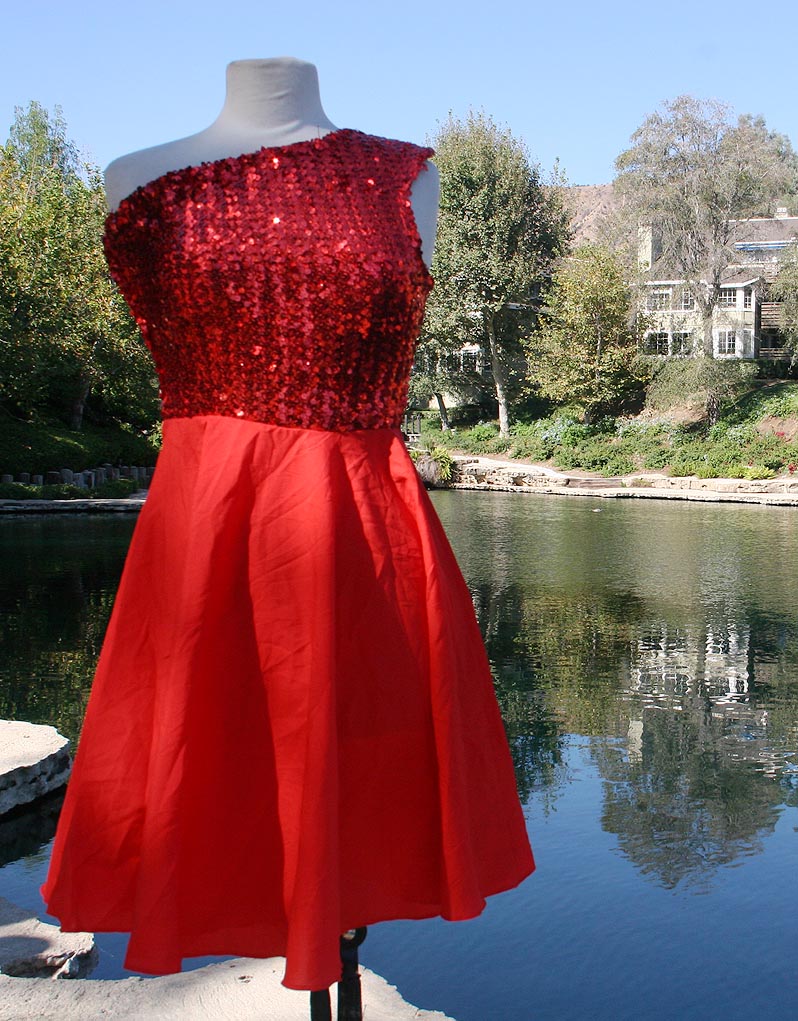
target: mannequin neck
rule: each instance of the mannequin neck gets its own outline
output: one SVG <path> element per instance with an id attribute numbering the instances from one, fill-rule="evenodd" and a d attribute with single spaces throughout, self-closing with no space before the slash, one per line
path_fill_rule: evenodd
<path id="1" fill-rule="evenodd" d="M 323 110 L 320 95 L 317 71 L 314 65 L 292 58 L 281 58 L 235 61 L 228 65 L 226 98 L 221 113 L 208 131 L 214 134 L 248 133 L 255 132 L 291 140 L 322 135 L 336 129 Z"/>

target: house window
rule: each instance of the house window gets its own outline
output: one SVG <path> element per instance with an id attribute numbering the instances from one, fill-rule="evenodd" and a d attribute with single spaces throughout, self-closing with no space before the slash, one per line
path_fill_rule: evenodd
<path id="1" fill-rule="evenodd" d="M 461 356 L 462 360 L 462 371 L 465 373 L 477 373 L 479 369 L 478 363 L 479 355 L 479 351 L 469 350 L 467 351 L 463 351 Z"/>
<path id="2" fill-rule="evenodd" d="M 670 291 L 665 289 L 650 290 L 647 296 L 646 307 L 648 311 L 654 311 L 668 309 L 670 306 Z"/>
<path id="3" fill-rule="evenodd" d="M 718 332 L 718 354 L 735 354 L 736 350 L 736 332 L 733 330 L 723 330 Z"/>
<path id="4" fill-rule="evenodd" d="M 744 309 L 751 309 L 753 305 L 753 293 L 751 288 L 744 288 Z"/>
<path id="5" fill-rule="evenodd" d="M 668 333 L 664 332 L 649 333 L 645 340 L 645 353 L 655 355 L 668 355 Z"/>
<path id="6" fill-rule="evenodd" d="M 692 353 L 693 343 L 693 336 L 691 332 L 674 332 L 672 335 L 671 353 L 674 355 L 688 355 Z"/>
<path id="7" fill-rule="evenodd" d="M 736 307 L 736 288 L 722 287 L 719 291 L 719 297 L 718 302 L 721 307 Z"/>
<path id="8" fill-rule="evenodd" d="M 687 289 L 682 289 L 681 295 L 680 308 L 683 310 L 693 310 L 695 307 L 695 299 L 693 294 Z"/>

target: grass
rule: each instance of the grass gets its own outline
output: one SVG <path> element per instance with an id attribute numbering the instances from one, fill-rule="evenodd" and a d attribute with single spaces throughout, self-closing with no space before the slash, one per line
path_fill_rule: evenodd
<path id="1" fill-rule="evenodd" d="M 87 425 L 79 432 L 72 431 L 60 422 L 22 422 L 0 411 L 0 474 L 18 475 L 24 472 L 39 474 L 63 468 L 80 471 L 108 463 L 115 465 L 124 464 L 142 466 L 153 466 L 157 455 L 157 436 L 143 436 L 121 426 L 100 427 Z"/>
<path id="2" fill-rule="evenodd" d="M 37 486 L 20 483 L 0 483 L 0 499 L 26 500 L 119 499 L 127 497 L 141 488 L 139 483 L 131 479 L 120 479 L 111 481 L 90 490 L 67 484 Z"/>
<path id="3" fill-rule="evenodd" d="M 764 418 L 798 419 L 798 382 L 785 382 L 752 390 L 729 407 L 712 428 L 705 421 L 684 426 L 664 412 L 659 418 L 608 418 L 588 426 L 571 414 L 560 413 L 544 418 L 512 425 L 509 438 L 500 437 L 496 422 L 482 423 L 465 430 L 441 432 L 439 422 L 427 421 L 424 426 L 424 440 L 431 444 L 476 455 L 488 455 L 542 462 L 564 470 L 580 469 L 606 476 L 620 476 L 642 471 L 653 471 L 683 476 L 765 479 L 798 473 L 798 440 L 789 438 L 789 430 L 774 432 L 758 428 Z"/>

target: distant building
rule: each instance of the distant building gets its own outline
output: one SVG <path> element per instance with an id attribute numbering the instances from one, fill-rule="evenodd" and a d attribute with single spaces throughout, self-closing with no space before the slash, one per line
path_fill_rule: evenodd
<path id="1" fill-rule="evenodd" d="M 798 243 L 798 217 L 790 217 L 781 208 L 773 218 L 758 218 L 739 222 L 734 247 L 739 256 L 723 275 L 712 323 L 713 353 L 719 359 L 749 359 L 760 358 L 778 360 L 785 358 L 785 338 L 781 331 L 781 307 L 769 294 L 769 286 L 777 275 L 784 255 Z M 704 327 L 693 293 L 686 283 L 663 270 L 655 231 L 648 227 L 640 229 L 638 257 L 641 266 L 650 267 L 643 288 L 642 305 L 650 324 L 643 341 L 644 351 L 649 354 L 673 357 L 686 357 L 702 351 Z"/>

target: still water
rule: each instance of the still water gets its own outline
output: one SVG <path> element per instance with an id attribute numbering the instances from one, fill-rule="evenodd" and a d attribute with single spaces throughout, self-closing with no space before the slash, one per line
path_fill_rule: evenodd
<path id="1" fill-rule="evenodd" d="M 566 1019 L 779 1019 L 796 1015 L 793 945 L 798 907 L 798 515 L 796 509 L 479 493 L 437 493 L 433 498 L 465 573 L 489 651 L 539 870 L 519 888 L 492 899 L 482 918 L 466 923 L 389 923 L 371 928 L 361 958 L 419 1006 L 441 1010 L 460 1021 L 562 1021 Z M 0 556 L 8 568 L 0 582 L 0 716 L 55 723 L 68 736 L 77 737 L 90 679 L 133 522 L 120 518 L 0 520 Z M 0 894 L 40 910 L 39 893 L 54 810 L 0 833 Z M 99 976 L 122 976 L 123 941 L 102 936 Z"/>

